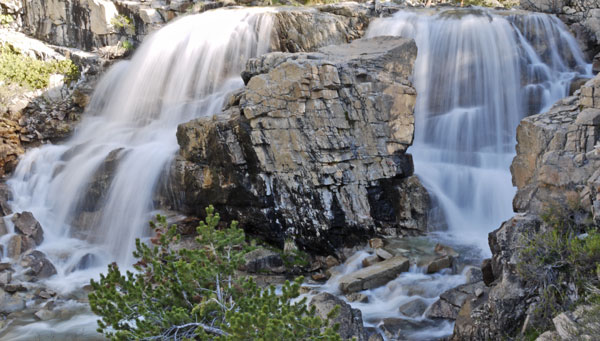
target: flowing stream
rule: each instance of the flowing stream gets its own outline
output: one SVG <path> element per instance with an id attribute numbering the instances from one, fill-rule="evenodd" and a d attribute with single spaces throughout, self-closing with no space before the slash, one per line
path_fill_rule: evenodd
<path id="1" fill-rule="evenodd" d="M 399 12 L 392 17 L 373 21 L 366 36 L 395 35 L 415 39 L 419 50 L 414 73 L 414 84 L 418 93 L 415 111 L 416 128 L 414 143 L 410 150 L 414 157 L 415 171 L 430 193 L 435 206 L 430 217 L 430 230 L 447 230 L 451 240 L 459 240 L 479 248 L 485 256 L 489 253 L 487 234 L 513 215 L 512 200 L 515 193 L 509 168 L 515 154 L 516 128 L 520 120 L 526 116 L 544 111 L 558 100 L 568 95 L 571 80 L 581 75 L 591 77 L 591 66 L 587 64 L 575 40 L 557 18 L 547 15 L 507 11 L 497 12 L 483 9 L 465 10 L 451 10 L 441 11 Z"/>
<path id="2" fill-rule="evenodd" d="M 479 266 L 482 258 L 490 255 L 487 234 L 513 215 L 512 200 L 515 193 L 509 168 L 515 153 L 516 129 L 520 120 L 528 115 L 545 111 L 558 100 L 568 95 L 571 81 L 579 77 L 592 77 L 591 65 L 586 62 L 575 40 L 556 17 L 540 14 L 480 9 L 445 9 L 436 10 L 402 11 L 388 18 L 380 18 L 370 24 L 366 37 L 393 35 L 415 39 L 419 50 L 412 79 L 418 95 L 415 110 L 415 139 L 410 151 L 414 156 L 415 171 L 432 197 L 433 207 L 430 213 L 429 229 L 433 232 L 429 238 L 406 241 L 400 250 L 415 247 L 432 255 L 436 240 L 450 245 L 460 252 L 453 269 L 426 275 L 425 267 L 412 266 L 410 270 L 383 287 L 361 292 L 368 297 L 368 303 L 350 303 L 362 311 L 366 325 L 384 330 L 400 325 L 400 340 L 430 340 L 452 335 L 453 323 L 436 321 L 427 318 L 427 310 L 417 316 L 408 316 L 400 311 L 403 304 L 418 300 L 431 307 L 441 293 L 465 282 L 464 266 L 469 264 Z M 326 285 L 318 289 L 340 294 L 338 287 L 340 277 L 362 267 L 361 260 L 370 254 L 363 250 L 342 265 Z M 394 253 L 394 245 L 387 248 Z"/>
<path id="3" fill-rule="evenodd" d="M 243 85 L 240 75 L 247 58 L 268 52 L 273 22 L 265 9 L 236 9 L 212 11 L 179 19 L 149 37 L 130 60 L 120 62 L 111 68 L 98 85 L 84 118 L 71 139 L 60 145 L 48 145 L 28 151 L 8 183 L 14 194 L 13 212 L 31 211 L 44 228 L 44 241 L 39 249 L 48 255 L 59 272 L 45 283 L 60 293 L 70 293 L 106 269 L 106 264 L 113 261 L 130 265 L 135 238 L 148 236 L 147 223 L 154 209 L 154 193 L 162 175 L 178 150 L 175 134 L 177 125 L 200 116 L 218 113 L 227 94 Z M 516 126 L 523 116 L 542 111 L 567 94 L 570 82 L 580 75 L 591 75 L 591 66 L 585 62 L 574 40 L 557 18 L 544 15 L 482 10 L 444 10 L 440 11 L 402 11 L 391 17 L 373 20 L 366 36 L 397 35 L 416 39 L 419 50 L 413 77 L 417 93 L 415 142 L 410 150 L 414 157 L 416 173 L 431 193 L 435 206 L 431 213 L 432 231 L 446 231 L 436 237 L 451 241 L 458 251 L 464 249 L 463 262 L 475 263 L 488 253 L 486 234 L 512 215 L 511 201 L 514 194 L 509 168 L 514 152 Z M 367 324 L 377 328 L 383 318 L 391 316 L 413 321 L 414 328 L 407 337 L 413 339 L 432 339 L 452 333 L 452 322 L 430 322 L 424 315 L 409 319 L 398 312 L 399 305 L 415 298 L 421 299 L 429 305 L 444 291 L 465 281 L 459 270 L 426 275 L 421 267 L 414 267 L 384 287 L 366 292 L 370 303 L 351 303 L 363 312 Z M 93 327 L 92 317 L 80 315 L 66 323 L 39 323 L 15 328 L 3 337 L 26 339 L 56 330 L 73 330 L 82 325 Z M 339 268 L 340 274 L 359 269 L 366 252 L 361 252 Z M 336 275 L 321 290 L 337 292 Z M 10 234 L 0 239 L 6 246 Z M 427 240 L 422 248 L 434 247 Z M 473 250 L 475 255 L 464 256 Z"/>
<path id="4" fill-rule="evenodd" d="M 149 236 L 148 221 L 152 219 L 154 193 L 163 173 L 177 153 L 176 129 L 178 125 L 194 118 L 219 112 L 227 95 L 244 84 L 240 75 L 248 58 L 266 53 L 270 46 L 272 20 L 268 9 L 236 9 L 212 11 L 179 19 L 155 33 L 142 44 L 130 61 L 122 61 L 112 67 L 99 83 L 83 120 L 70 140 L 60 145 L 47 145 L 30 151 L 23 157 L 8 184 L 14 193 L 14 199 L 11 203 L 14 212 L 31 211 L 44 228 L 44 242 L 37 248 L 45 253 L 56 267 L 58 273 L 45 283 L 60 294 L 69 294 L 106 270 L 106 264 L 115 261 L 126 266 L 131 264 L 135 238 Z M 11 339 L 37 336 L 44 330 L 59 330 L 62 326 L 40 323 L 15 329 L 12 334 L 0 336 Z M 9 234 L 0 240 L 6 244 L 13 235 Z M 94 330 L 94 318 L 86 324 Z M 67 324 L 66 329 L 79 326 Z"/>

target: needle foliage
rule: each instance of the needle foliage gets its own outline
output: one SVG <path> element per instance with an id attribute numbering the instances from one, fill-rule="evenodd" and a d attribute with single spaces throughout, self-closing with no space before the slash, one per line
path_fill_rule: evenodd
<path id="1" fill-rule="evenodd" d="M 245 241 L 244 231 L 233 221 L 228 228 L 219 229 L 220 218 L 212 206 L 206 209 L 207 217 L 197 228 L 196 244 L 188 249 L 179 247 L 180 236 L 174 226 L 168 227 L 165 216 L 157 216 L 157 222 L 150 225 L 157 231 L 150 246 L 137 240 L 134 256 L 140 260 L 135 264 L 135 272 L 122 273 L 116 264 L 110 264 L 107 275 L 101 275 L 99 281 L 90 281 L 94 291 L 88 296 L 92 311 L 100 316 L 98 331 L 115 340 L 152 340 L 156 339 L 193 340 L 341 340 L 336 327 L 327 327 L 328 321 L 316 316 L 314 308 L 308 308 L 306 298 L 298 299 L 302 278 L 298 278 L 293 282 L 286 282 L 278 293 L 274 286 L 265 289 L 259 288 L 251 278 L 236 275 L 236 270 L 244 263 L 244 254 L 251 248 Z"/>

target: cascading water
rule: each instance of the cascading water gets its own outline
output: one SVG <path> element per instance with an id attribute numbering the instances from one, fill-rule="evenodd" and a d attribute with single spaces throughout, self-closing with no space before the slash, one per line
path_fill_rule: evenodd
<path id="1" fill-rule="evenodd" d="M 43 226 L 45 239 L 40 248 L 56 266 L 58 273 L 46 283 L 55 290 L 66 293 L 81 286 L 106 269 L 106 264 L 115 261 L 126 266 L 131 266 L 135 238 L 146 236 L 153 206 L 153 196 L 160 178 L 178 150 L 176 135 L 177 125 L 197 117 L 217 113 L 221 108 L 227 94 L 243 85 L 240 74 L 248 58 L 267 52 L 270 46 L 272 18 L 266 9 L 237 9 L 212 11 L 179 19 L 154 34 L 143 43 L 130 61 L 123 61 L 112 67 L 99 83 L 84 118 L 71 139 L 61 145 L 47 145 L 30 151 L 23 157 L 8 184 L 14 193 L 13 212 L 31 211 Z M 0 241 L 6 243 L 10 235 Z"/>
<path id="2" fill-rule="evenodd" d="M 85 118 L 71 139 L 64 144 L 30 150 L 20 162 L 14 176 L 8 183 L 14 194 L 13 211 L 32 211 L 45 230 L 45 239 L 40 247 L 57 267 L 58 273 L 46 283 L 56 290 L 68 292 L 106 269 L 106 263 L 113 261 L 129 264 L 134 238 L 144 236 L 153 206 L 153 195 L 160 178 L 178 149 L 175 133 L 178 124 L 199 116 L 219 112 L 227 93 L 243 85 L 239 75 L 246 59 L 267 51 L 270 44 L 271 21 L 264 9 L 213 11 L 180 19 L 157 32 L 140 47 L 131 61 L 116 64 L 98 85 Z M 591 73 L 573 39 L 557 19 L 544 15 L 478 10 L 446 10 L 439 12 L 400 12 L 390 18 L 377 19 L 371 25 L 366 35 L 399 35 L 415 39 L 419 48 L 414 77 L 417 93 L 415 142 L 411 150 L 414 156 L 416 172 L 434 197 L 439 213 L 430 220 L 440 226 L 445 224 L 453 236 L 487 250 L 487 233 L 512 214 L 511 200 L 514 193 L 508 168 L 514 152 L 515 129 L 522 116 L 546 109 L 556 100 L 566 95 L 570 81 L 579 74 Z M 445 290 L 462 283 L 464 276 L 446 272 L 430 275 L 416 266 L 385 286 L 366 292 L 370 303 L 352 303 L 363 311 L 366 323 L 376 327 L 383 317 L 395 316 L 410 321 L 415 328 L 407 337 L 413 339 L 429 339 L 451 333 L 452 323 L 433 324 L 423 316 L 409 318 L 398 313 L 398 305 L 417 299 L 430 304 Z M 0 336 L 12 338 L 43 335 L 50 328 L 72 330 L 76 327 L 93 328 L 94 317 L 83 314 L 69 321 L 16 328 Z M 361 266 L 362 252 L 341 268 L 343 274 Z M 337 292 L 337 277 L 320 289 Z M 0 243 L 8 243 L 9 235 L 0 239 Z M 433 247 L 425 242 L 425 249 Z"/>
<path id="3" fill-rule="evenodd" d="M 135 238 L 143 236 L 152 210 L 152 200 L 159 178 L 178 150 L 175 134 L 178 124 L 203 115 L 213 114 L 219 111 L 227 94 L 244 85 L 239 75 L 248 58 L 268 51 L 272 24 L 269 16 L 260 14 L 265 10 L 226 10 L 185 17 L 162 29 L 141 46 L 131 61 L 124 61 L 113 67 L 101 81 L 92 98 L 86 117 L 70 140 L 63 145 L 47 146 L 31 151 L 21 160 L 13 178 L 8 182 L 14 193 L 15 200 L 12 204 L 15 211 L 31 210 L 43 227 L 49 244 L 68 236 L 81 236 L 106 251 L 108 260 L 126 263 L 131 255 Z"/>
<path id="4" fill-rule="evenodd" d="M 591 76 L 591 65 L 587 64 L 574 39 L 557 18 L 541 14 L 475 9 L 460 10 L 397 12 L 393 17 L 376 19 L 369 27 L 366 36 L 396 35 L 415 39 L 418 49 L 413 81 L 418 93 L 415 111 L 415 139 L 410 151 L 413 155 L 416 173 L 427 188 L 434 202 L 430 218 L 430 230 L 448 230 L 438 237 L 451 244 L 461 255 L 453 270 L 427 275 L 424 268 L 415 266 L 381 288 L 361 292 L 368 297 L 368 303 L 351 302 L 352 306 L 361 310 L 366 324 L 384 330 L 400 325 L 401 339 L 417 340 L 442 338 L 452 333 L 454 323 L 429 320 L 426 311 L 418 316 L 404 314 L 401 305 L 417 301 L 430 306 L 445 291 L 465 282 L 466 277 L 456 270 L 469 263 L 476 265 L 483 255 L 489 254 L 487 234 L 513 215 L 511 202 L 514 194 L 509 167 L 514 155 L 516 128 L 522 117 L 546 110 L 557 100 L 568 95 L 570 82 L 578 76 Z M 370 255 L 362 250 L 338 269 L 339 273 L 318 289 L 339 294 L 339 280 L 343 274 L 355 271 L 361 267 L 361 260 Z M 388 250 L 402 251 L 419 245 L 423 251 L 433 252 L 435 242 L 417 238 L 412 240 L 402 240 L 399 249 L 388 243 Z"/>
<path id="5" fill-rule="evenodd" d="M 509 167 L 514 155 L 516 128 L 522 118 L 549 108 L 557 100 L 566 96 L 572 79 L 579 75 L 591 75 L 591 68 L 585 61 L 574 39 L 557 18 L 541 14 L 503 12 L 475 9 L 471 10 L 447 10 L 439 12 L 400 12 L 389 18 L 375 20 L 368 29 L 367 36 L 396 35 L 415 39 L 419 50 L 414 73 L 414 82 L 417 92 L 415 142 L 410 150 L 414 157 L 415 170 L 431 194 L 437 207 L 432 213 L 430 228 L 440 230 L 446 227 L 455 240 L 476 245 L 487 255 L 487 234 L 512 215 L 512 198 L 514 194 Z"/>

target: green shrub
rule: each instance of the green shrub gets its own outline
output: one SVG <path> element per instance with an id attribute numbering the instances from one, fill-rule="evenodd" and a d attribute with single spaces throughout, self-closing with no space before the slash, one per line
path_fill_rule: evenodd
<path id="1" fill-rule="evenodd" d="M 597 265 L 600 260 L 600 232 L 593 226 L 576 222 L 573 212 L 566 210 L 555 209 L 543 215 L 542 219 L 545 227 L 544 231 L 532 234 L 523 247 L 519 252 L 519 262 L 517 266 L 517 272 L 528 286 L 537 289 L 538 301 L 534 314 L 534 319 L 538 324 L 539 330 L 546 330 L 551 324 L 551 319 L 561 312 L 569 310 L 587 299 L 587 286 L 598 284 Z"/>
<path id="2" fill-rule="evenodd" d="M 9 26 L 10 24 L 14 22 L 14 19 L 12 15 L 6 14 L 0 14 L 0 26 L 5 27 Z"/>
<path id="3" fill-rule="evenodd" d="M 114 17 L 113 17 L 110 22 L 111 24 L 115 29 L 124 31 L 125 33 L 130 35 L 135 34 L 135 27 L 132 22 L 129 18 L 123 15 L 118 15 Z"/>
<path id="4" fill-rule="evenodd" d="M 236 276 L 236 271 L 242 264 L 244 255 L 250 247 L 246 242 L 243 230 L 239 229 L 236 222 L 232 222 L 229 228 L 218 229 L 220 219 L 212 207 L 206 208 L 207 216 L 197 229 L 196 247 L 192 250 L 176 248 L 176 243 L 180 238 L 174 225 L 168 228 L 164 217 L 157 215 L 157 224 L 150 223 L 157 233 L 150 246 L 137 240 L 134 256 L 140 260 L 135 264 L 136 274 L 128 271 L 124 276 L 116 264 L 109 265 L 108 275 L 102 275 L 99 281 L 91 281 L 93 292 L 88 295 L 92 311 L 101 317 L 98 331 L 115 340 L 142 339 L 261 340 L 341 340 L 336 331 L 338 327 L 325 328 L 327 322 L 316 316 L 314 308 L 308 309 L 305 299 L 293 302 L 298 297 L 302 277 L 292 283 L 286 282 L 281 291 L 281 295 L 277 295 L 274 287 L 260 289 L 251 278 Z"/>
<path id="5" fill-rule="evenodd" d="M 80 75 L 79 68 L 69 59 L 61 60 L 43 61 L 21 54 L 18 50 L 8 45 L 3 45 L 0 50 L 0 79 L 9 83 L 13 83 L 31 89 L 42 89 L 48 87 L 50 75 L 55 74 L 61 74 L 65 76 L 65 82 L 69 83 L 78 79 Z"/>
<path id="6" fill-rule="evenodd" d="M 126 50 L 132 50 L 134 48 L 133 44 L 129 41 L 127 40 L 125 40 L 121 42 L 121 46 Z"/>

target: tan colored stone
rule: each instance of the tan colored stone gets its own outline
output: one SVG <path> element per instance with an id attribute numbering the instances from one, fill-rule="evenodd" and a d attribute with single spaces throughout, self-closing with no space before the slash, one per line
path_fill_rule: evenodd
<path id="1" fill-rule="evenodd" d="M 339 287 L 342 292 L 349 293 L 375 288 L 381 286 L 394 279 L 401 273 L 409 270 L 409 261 L 407 258 L 400 256 L 396 256 L 396 257 L 377 263 L 366 268 L 361 269 L 353 273 L 343 276 L 339 281 Z"/>
<path id="2" fill-rule="evenodd" d="M 382 248 L 384 245 L 384 243 L 382 239 L 380 238 L 374 238 L 369 240 L 369 246 L 374 249 Z"/>

